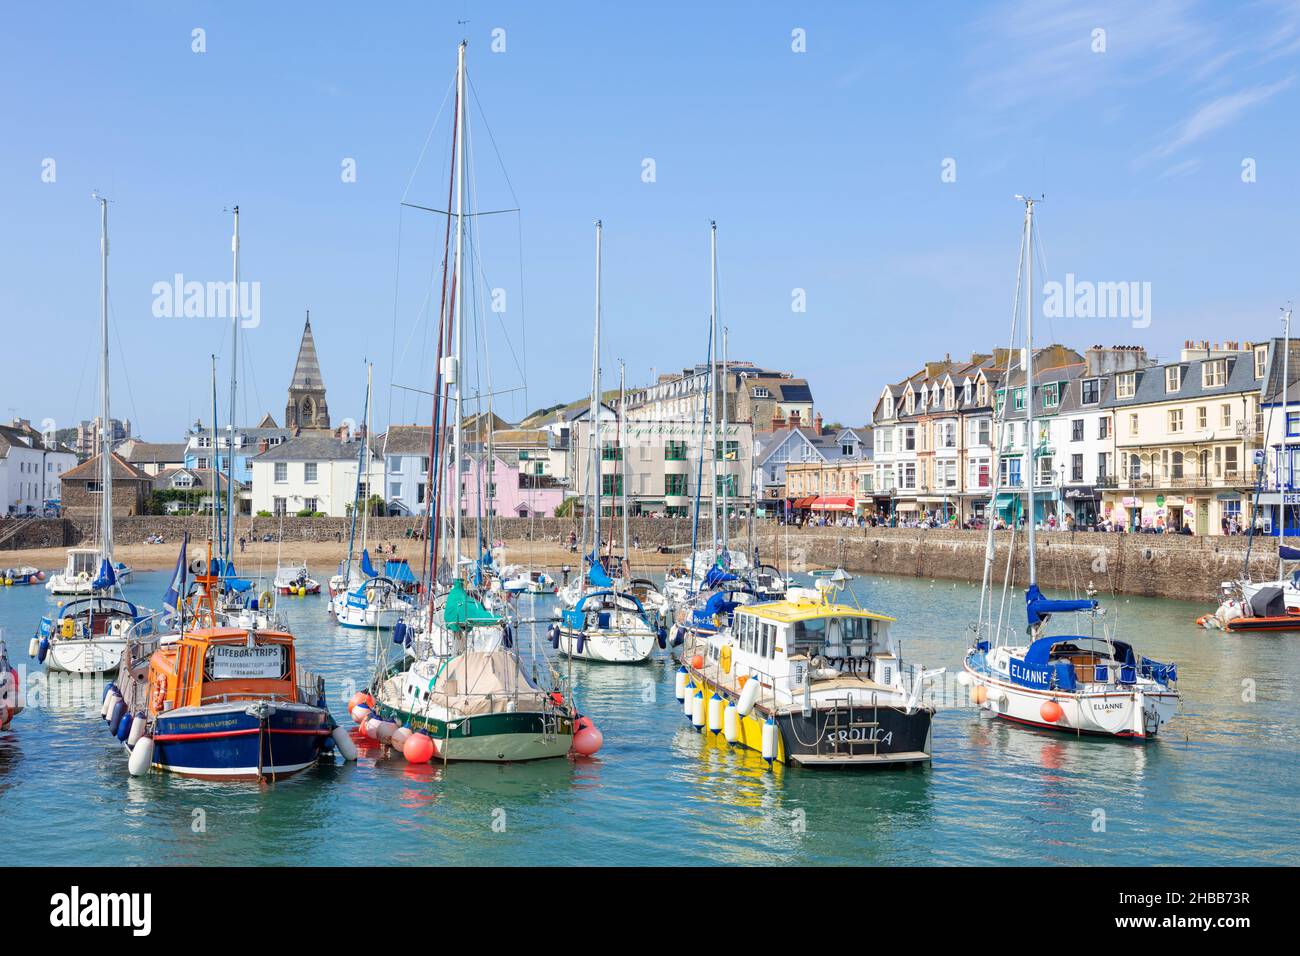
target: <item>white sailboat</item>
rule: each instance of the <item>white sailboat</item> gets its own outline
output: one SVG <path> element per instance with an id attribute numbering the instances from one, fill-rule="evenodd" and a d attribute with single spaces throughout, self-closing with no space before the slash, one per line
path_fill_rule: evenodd
<path id="1" fill-rule="evenodd" d="M 77 596 L 42 618 L 29 652 L 51 670 L 85 674 L 115 671 L 126 644 L 126 633 L 135 623 L 150 612 L 139 609 L 120 594 L 121 575 L 130 573 L 130 569 L 113 561 L 113 463 L 109 379 L 108 268 L 108 199 L 96 195 L 101 214 L 101 332 L 99 468 L 100 496 L 99 541 L 98 549 L 70 549 L 66 571 L 52 576 L 46 587 L 53 593 Z"/>
<path id="2" fill-rule="evenodd" d="M 355 530 L 357 511 L 361 509 L 361 533 L 362 563 L 359 568 L 354 561 L 352 547 L 354 538 L 350 535 L 346 568 L 342 575 L 344 585 L 336 590 L 331 581 L 331 610 L 338 624 L 348 629 L 391 630 L 411 608 L 411 604 L 395 581 L 371 572 L 367 544 L 370 490 L 369 486 L 370 448 L 371 368 L 368 363 L 365 417 L 365 431 L 358 454 L 358 472 L 353 510 L 353 526 Z"/>
<path id="3" fill-rule="evenodd" d="M 1025 595 L 1029 640 L 1025 644 L 999 611 L 994 622 L 991 573 L 994 544 L 992 527 L 988 532 L 979 624 L 958 681 L 974 688 L 974 700 L 995 717 L 1030 726 L 1076 733 L 1139 739 L 1153 738 L 1176 714 L 1179 703 L 1176 665 L 1160 663 L 1138 655 L 1131 645 L 1116 639 L 1112 628 L 1106 626 L 1098 602 L 1092 599 L 1054 600 L 1045 596 L 1037 585 L 1035 492 L 1037 439 L 1034 428 L 1033 320 L 1036 300 L 1033 283 L 1033 200 L 1019 196 L 1026 207 L 1015 313 L 1018 318 L 1021 276 L 1025 278 L 1026 319 L 1025 372 L 1027 435 L 1027 537 L 1029 581 Z M 1051 616 L 1062 613 L 1082 614 L 1088 622 L 1088 633 L 1045 634 Z M 1005 428 L 1006 410 L 1015 404 L 1007 398 L 995 426 Z M 999 457 L 1003 446 L 1000 435 L 996 446 Z M 994 462 L 993 474 L 1000 474 L 999 462 Z"/>
<path id="4" fill-rule="evenodd" d="M 601 258 L 602 223 L 595 223 L 596 243 L 596 277 L 595 322 L 590 420 L 589 480 L 592 490 L 590 499 L 593 504 L 590 525 L 593 531 L 587 558 L 590 565 L 579 581 L 576 600 L 562 611 L 559 623 L 551 624 L 550 639 L 558 652 L 570 658 L 609 663 L 633 664 L 649 660 L 657 642 L 663 644 L 657 624 L 638 598 L 626 591 L 621 569 L 616 580 L 601 558 L 602 444 L 600 434 Z M 617 461 L 622 464 L 621 432 L 617 446 Z M 626 504 L 624 500 L 624 549 L 626 554 Z"/>

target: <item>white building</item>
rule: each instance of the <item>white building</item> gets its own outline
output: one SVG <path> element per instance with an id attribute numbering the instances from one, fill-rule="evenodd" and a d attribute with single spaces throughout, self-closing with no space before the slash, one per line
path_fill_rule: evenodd
<path id="1" fill-rule="evenodd" d="M 267 512 L 273 515 L 291 515 L 306 511 L 319 512 L 332 517 L 346 517 L 357 494 L 360 440 L 345 440 L 322 434 L 303 434 L 266 450 L 252 459 L 252 509 L 254 513 Z M 382 445 L 377 439 L 371 439 L 369 467 L 361 482 L 360 496 L 363 500 L 373 495 L 383 495 L 386 482 Z"/>
<path id="2" fill-rule="evenodd" d="M 41 513 L 48 502 L 58 501 L 61 497 L 60 476 L 77 465 L 77 457 L 73 451 L 55 441 L 52 434 L 43 436 L 28 421 L 20 419 L 9 425 L 0 425 L 0 514 L 18 514 Z"/>

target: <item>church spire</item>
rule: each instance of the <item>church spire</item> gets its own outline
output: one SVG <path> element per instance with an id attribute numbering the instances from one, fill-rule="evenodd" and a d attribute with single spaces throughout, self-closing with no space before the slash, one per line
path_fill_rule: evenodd
<path id="1" fill-rule="evenodd" d="M 323 380 L 316 351 L 308 309 L 293 375 L 289 389 L 285 420 L 286 427 L 301 429 L 330 429 L 330 423 Z"/>

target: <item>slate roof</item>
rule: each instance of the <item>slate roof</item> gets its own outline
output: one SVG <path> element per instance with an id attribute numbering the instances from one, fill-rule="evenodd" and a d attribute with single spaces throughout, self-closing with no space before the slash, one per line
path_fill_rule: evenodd
<path id="1" fill-rule="evenodd" d="M 274 461 L 320 461 L 353 460 L 359 456 L 359 443 L 355 441 L 345 442 L 330 435 L 308 434 L 304 434 L 271 447 L 254 458 L 255 462 Z M 377 456 L 383 453 L 383 445 L 377 438 L 371 438 L 371 455 Z"/>
<path id="2" fill-rule="evenodd" d="M 1259 390 L 1261 381 L 1255 378 L 1253 353 L 1241 352 L 1222 357 L 1227 366 L 1226 383 L 1221 387 L 1205 388 L 1202 384 L 1202 368 L 1206 363 L 1217 359 L 1199 359 L 1161 364 L 1135 370 L 1136 382 L 1133 397 L 1118 398 L 1118 385 L 1112 386 L 1111 394 L 1101 405 L 1105 408 L 1119 408 L 1137 405 L 1217 397 Z M 1166 392 L 1166 369 L 1178 365 L 1182 370 L 1179 389 L 1175 392 Z M 1127 373 L 1116 371 L 1115 376 Z"/>
<path id="3" fill-rule="evenodd" d="M 127 462 L 137 465 L 150 464 L 161 465 L 169 463 L 184 461 L 187 447 L 187 443 L 160 443 L 132 440 L 130 446 L 123 457 Z"/>

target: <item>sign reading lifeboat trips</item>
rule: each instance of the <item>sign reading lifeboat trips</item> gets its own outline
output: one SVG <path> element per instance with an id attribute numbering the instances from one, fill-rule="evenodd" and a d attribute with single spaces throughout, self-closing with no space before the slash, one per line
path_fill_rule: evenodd
<path id="1" fill-rule="evenodd" d="M 207 678 L 212 680 L 231 679 L 279 679 L 283 677 L 285 667 L 284 647 L 277 645 L 249 647 L 245 645 L 230 646 L 218 645 L 209 648 L 206 662 Z"/>
<path id="2" fill-rule="evenodd" d="M 1045 689 L 1050 686 L 1050 671 L 1049 667 L 1027 664 L 1023 659 L 1011 658 L 1009 666 L 1010 676 L 1013 682 L 1025 686 Z"/>

